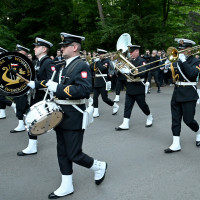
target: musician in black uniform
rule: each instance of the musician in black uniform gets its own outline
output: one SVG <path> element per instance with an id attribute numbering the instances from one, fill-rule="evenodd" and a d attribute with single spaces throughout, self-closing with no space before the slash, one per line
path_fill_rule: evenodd
<path id="1" fill-rule="evenodd" d="M 141 74 L 136 75 L 134 80 L 127 79 L 127 86 L 125 104 L 124 113 L 124 117 L 123 122 L 120 126 L 115 128 L 117 132 L 118 131 L 123 130 L 128 130 L 129 128 L 129 122 L 131 115 L 132 109 L 134 105 L 135 101 L 136 101 L 141 110 L 142 110 L 147 117 L 146 123 L 146 127 L 148 127 L 152 126 L 153 120 L 152 113 L 151 115 L 149 107 L 147 104 L 145 98 L 145 85 L 143 82 L 143 78 L 145 77 L 145 73 L 141 73 Z M 129 47 L 130 55 L 132 59 L 131 62 L 135 67 L 143 65 L 145 65 L 147 61 L 139 56 L 139 52 L 140 46 L 138 45 L 130 45 Z M 146 70 L 146 66 L 142 67 L 139 67 L 141 68 L 135 70 L 131 70 L 127 68 L 123 68 L 119 71 L 122 73 L 131 75 L 131 73 L 136 74 L 145 70 Z"/>
<path id="2" fill-rule="evenodd" d="M 151 81 L 152 77 L 154 77 L 155 82 L 158 89 L 157 92 L 158 93 L 162 92 L 160 90 L 160 84 L 158 79 L 159 71 L 160 70 L 159 67 L 156 66 L 160 65 L 159 64 L 159 62 L 155 62 L 155 61 L 159 60 L 159 57 L 157 55 L 157 50 L 153 50 L 152 53 L 151 57 L 150 58 L 150 62 L 154 62 L 154 63 L 150 64 L 150 68 L 149 66 L 150 69 L 156 67 L 155 69 L 149 71 L 148 74 L 148 81 L 150 84 L 149 90 L 148 93 L 150 93 Z"/>
<path id="3" fill-rule="evenodd" d="M 6 106 L 12 106 L 14 109 L 15 105 L 14 103 L 11 103 L 13 102 L 5 97 L 6 96 L 0 95 L 0 96 L 0 119 L 5 119 L 6 117 Z M 1 47 L 0 48 L 0 54 L 7 52 L 7 50 Z"/>
<path id="4" fill-rule="evenodd" d="M 35 81 L 31 81 L 27 84 L 30 88 L 35 89 L 35 91 L 31 98 L 31 101 L 30 106 L 31 106 L 38 102 L 43 100 L 45 95 L 46 89 L 47 88 L 45 84 L 50 79 L 52 75 L 55 70 L 55 65 L 54 61 L 52 61 L 47 54 L 48 54 L 49 49 L 53 46 L 53 44 L 46 40 L 37 37 L 34 44 L 35 46 L 34 50 L 35 52 L 35 56 L 36 56 L 38 60 L 37 60 L 35 68 L 36 72 L 36 79 Z M 37 153 L 37 136 L 34 136 L 29 134 L 29 140 L 27 148 L 26 148 L 20 152 L 17 153 L 18 156 L 32 155 Z"/>
<path id="5" fill-rule="evenodd" d="M 115 102 L 108 98 L 108 91 L 106 91 L 106 82 L 110 80 L 109 78 L 110 78 L 109 76 L 111 72 L 110 71 L 114 70 L 113 64 L 111 62 L 108 58 L 104 58 L 104 54 L 108 52 L 107 51 L 102 49 L 97 49 L 97 53 L 99 54 L 100 58 L 98 61 L 91 64 L 91 68 L 94 73 L 95 71 L 94 80 L 94 85 L 93 102 L 94 110 L 93 117 L 99 117 L 98 102 L 98 98 L 100 94 L 104 102 L 110 106 L 113 106 L 113 110 L 112 114 L 115 115 L 118 111 L 119 107 Z"/>
<path id="6" fill-rule="evenodd" d="M 121 101 L 120 100 L 120 92 L 125 86 L 126 88 L 127 82 L 126 78 L 122 73 L 118 72 L 117 71 L 117 75 L 116 90 L 116 95 L 114 100 L 112 101 L 117 102 Z"/>
<path id="7" fill-rule="evenodd" d="M 173 92 L 171 102 L 172 125 L 173 141 L 172 145 L 167 149 L 164 150 L 165 153 L 171 153 L 176 152 L 181 150 L 180 140 L 181 124 L 182 119 L 189 128 L 196 133 L 196 146 L 200 148 L 200 134 L 199 125 L 194 118 L 195 115 L 196 103 L 199 98 L 197 91 L 197 87 L 196 86 L 198 81 L 200 69 L 200 60 L 191 55 L 191 51 L 189 50 L 179 54 L 179 60 L 171 65 L 172 76 L 175 83 L 174 91 Z M 195 43 L 194 41 L 186 39 L 177 38 L 175 41 L 179 42 L 179 49 L 184 49 L 191 48 Z"/>
<path id="8" fill-rule="evenodd" d="M 57 140 L 57 151 L 58 161 L 60 169 L 62 175 L 62 179 L 60 187 L 49 195 L 49 199 L 53 199 L 65 196 L 73 193 L 74 191 L 72 180 L 73 170 L 72 164 L 75 163 L 84 167 L 89 168 L 93 170 L 95 174 L 95 181 L 98 186 L 103 180 L 105 176 L 107 163 L 95 160 L 87 155 L 82 151 L 82 146 L 84 133 L 84 129 L 82 129 L 82 122 L 83 116 L 81 112 L 74 107 L 76 105 L 78 109 L 85 110 L 85 99 L 88 98 L 92 89 L 92 78 L 91 71 L 87 64 L 80 58 L 81 41 L 85 39 L 84 37 L 70 34 L 66 33 L 61 33 L 62 42 L 60 43 L 64 58 L 66 59 L 66 66 L 58 71 L 55 78 L 55 82 L 53 81 L 48 81 L 47 85 L 49 90 L 53 92 L 58 99 L 54 100 L 61 106 L 64 113 L 63 119 L 59 125 L 55 128 Z"/>
<path id="9" fill-rule="evenodd" d="M 17 127 L 10 131 L 10 133 L 14 133 L 21 132 L 25 131 L 25 125 L 23 120 L 23 116 L 28 108 L 29 106 L 28 102 L 28 98 L 27 94 L 23 94 L 23 95 L 14 98 L 14 101 L 16 105 L 16 116 L 18 119 L 18 123 Z M 26 56 L 28 56 L 28 54 L 30 51 L 31 50 L 27 48 L 18 44 L 16 46 L 16 51 Z"/>

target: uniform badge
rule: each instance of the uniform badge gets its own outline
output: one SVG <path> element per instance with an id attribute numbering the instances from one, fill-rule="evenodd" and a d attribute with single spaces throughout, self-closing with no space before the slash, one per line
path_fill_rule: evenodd
<path id="1" fill-rule="evenodd" d="M 51 71 L 55 71 L 55 69 L 56 71 L 55 66 L 51 66 Z"/>
<path id="2" fill-rule="evenodd" d="M 84 71 L 82 72 L 81 73 L 81 77 L 83 78 L 87 78 L 87 73 L 88 72 Z"/>
<path id="3" fill-rule="evenodd" d="M 63 43 L 64 39 L 64 36 L 62 34 L 61 36 L 61 40 Z"/>

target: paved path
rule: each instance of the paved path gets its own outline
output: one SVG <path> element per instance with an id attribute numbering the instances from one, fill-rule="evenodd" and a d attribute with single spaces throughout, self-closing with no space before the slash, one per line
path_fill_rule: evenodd
<path id="1" fill-rule="evenodd" d="M 112 108 L 107 105 L 100 100 L 100 117 L 98 117 L 85 133 L 84 144 L 83 146 L 84 152 L 100 160 L 105 160 L 109 163 L 106 177 L 102 185 L 98 186 L 94 184 L 92 171 L 76 165 L 74 165 L 74 185 L 75 191 L 73 195 L 61 199 L 76 200 L 195 200 L 199 199 L 200 193 L 200 167 L 200 150 L 195 145 L 195 134 L 187 127 L 183 123 L 181 137 L 181 141 L 182 151 L 169 155 L 164 154 L 163 150 L 171 145 L 172 140 L 171 127 L 170 101 L 173 87 L 163 87 L 160 94 L 156 94 L 156 88 L 151 89 L 151 94 L 147 94 L 147 101 L 154 118 L 154 125 L 150 128 L 145 128 L 146 117 L 136 104 L 133 109 L 130 124 L 130 130 L 126 131 L 117 132 L 113 129 L 122 123 L 123 117 L 124 101 L 125 92 L 121 93 L 120 109 L 118 115 L 112 116 Z M 14 134 L 8 132 L 18 124 L 11 108 L 7 108 L 7 118 L 0 121 L 0 199 L 5 200 L 47 200 L 48 194 L 59 186 L 61 178 L 58 166 L 56 152 L 56 140 L 54 131 L 50 132 L 39 137 L 38 150 L 38 154 L 33 156 L 19 157 L 15 154 L 27 146 L 28 138 L 26 132 Z M 196 120 L 200 123 L 200 106 L 197 106 Z M 109 98 L 114 99 L 115 93 L 109 93 Z"/>

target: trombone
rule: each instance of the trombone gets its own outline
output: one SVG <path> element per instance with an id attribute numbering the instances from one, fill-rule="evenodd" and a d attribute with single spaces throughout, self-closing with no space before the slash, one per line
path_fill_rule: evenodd
<path id="1" fill-rule="evenodd" d="M 198 45 L 196 46 L 182 50 L 178 51 L 175 47 L 169 47 L 167 50 L 167 57 L 162 59 L 151 62 L 144 65 L 138 66 L 137 69 L 141 67 L 149 65 L 156 62 L 160 62 L 159 61 L 168 59 L 171 63 L 176 62 L 178 60 L 179 56 L 180 53 L 187 52 L 187 51 L 191 53 L 189 54 L 192 55 L 199 54 L 200 52 L 200 45 Z M 155 67 L 145 70 L 135 74 L 133 74 L 133 76 L 149 71 L 150 71 L 157 68 L 162 66 L 166 64 L 165 63 L 160 65 L 159 65 Z"/>

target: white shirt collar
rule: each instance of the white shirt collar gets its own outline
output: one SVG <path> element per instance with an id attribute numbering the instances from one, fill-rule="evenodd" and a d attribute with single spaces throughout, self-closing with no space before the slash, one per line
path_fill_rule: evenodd
<path id="1" fill-rule="evenodd" d="M 72 57 L 66 60 L 66 66 L 64 67 L 67 67 L 72 61 L 78 57 L 80 56 L 74 56 L 76 57 Z"/>
<path id="2" fill-rule="evenodd" d="M 44 55 L 38 59 L 39 61 L 44 57 L 47 55 Z"/>

